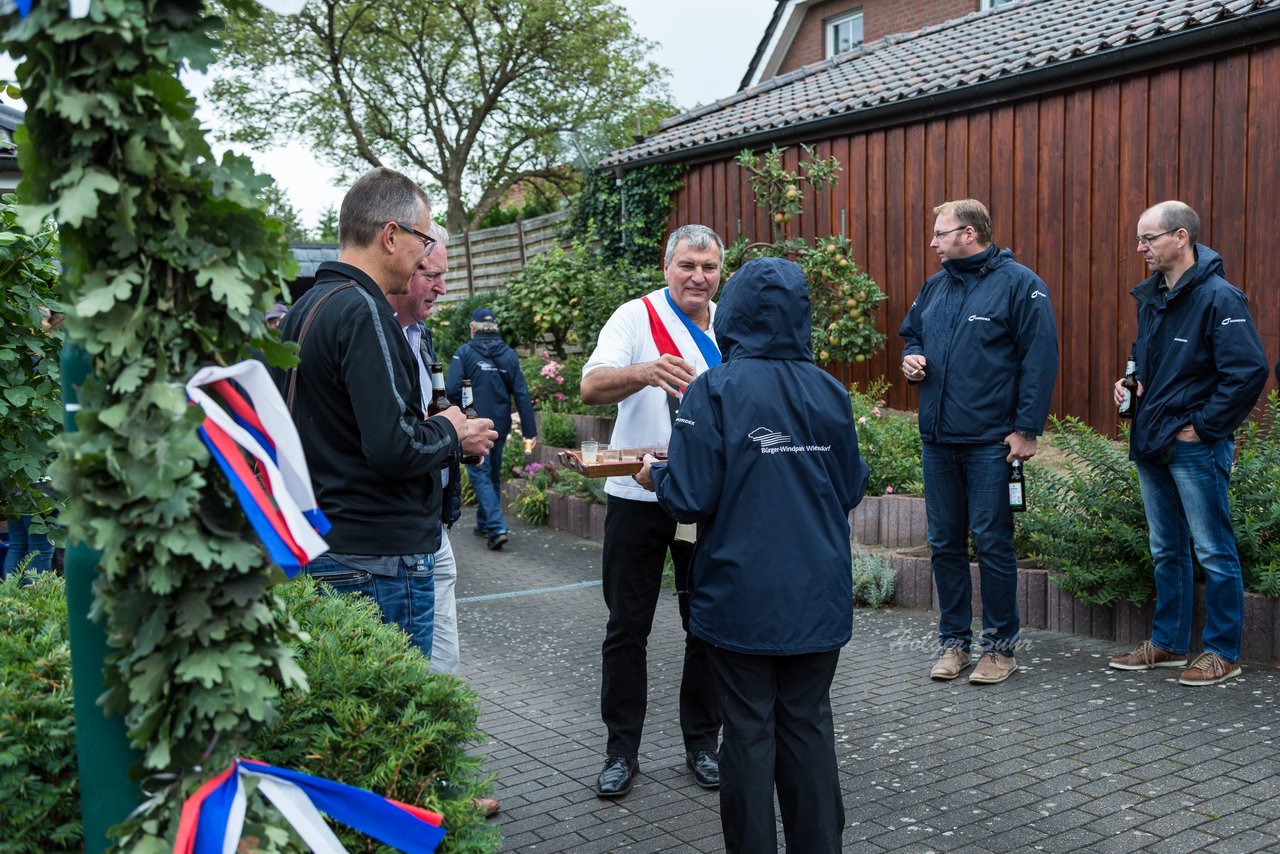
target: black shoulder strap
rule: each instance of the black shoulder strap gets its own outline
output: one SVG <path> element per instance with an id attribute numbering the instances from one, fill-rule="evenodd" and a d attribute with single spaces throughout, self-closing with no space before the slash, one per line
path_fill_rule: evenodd
<path id="1" fill-rule="evenodd" d="M 299 365 L 289 369 L 286 398 L 287 409 L 292 413 L 296 389 L 297 375 L 301 362 L 302 348 L 304 340 L 312 324 L 315 320 L 324 304 L 335 295 L 340 292 L 358 286 L 353 282 L 347 282 L 336 287 L 318 299 L 307 316 L 302 325 L 297 339 L 299 360 Z"/>

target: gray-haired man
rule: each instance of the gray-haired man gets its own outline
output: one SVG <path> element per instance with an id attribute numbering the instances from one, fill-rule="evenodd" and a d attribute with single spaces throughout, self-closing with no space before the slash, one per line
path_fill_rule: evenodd
<path id="1" fill-rule="evenodd" d="M 694 544 L 677 538 L 677 524 L 658 507 L 655 496 L 626 476 L 608 480 L 603 560 L 603 593 L 610 614 L 602 650 L 601 714 L 608 730 L 607 761 L 594 787 L 599 797 L 620 797 L 632 789 L 647 700 L 646 648 L 660 589 L 665 556 L 669 549 L 674 563 L 681 618 L 686 639 L 680 698 L 680 720 L 689 766 L 701 787 L 719 787 L 718 740 L 720 709 L 705 643 L 688 632 L 688 579 Z M 723 243 L 717 233 L 702 225 L 685 225 L 669 236 L 663 268 L 667 287 L 621 305 L 608 320 L 584 369 L 580 392 L 585 404 L 618 404 L 618 415 L 611 441 L 617 447 L 666 447 L 682 390 L 699 374 L 720 362 L 711 324 L 723 260 Z"/>

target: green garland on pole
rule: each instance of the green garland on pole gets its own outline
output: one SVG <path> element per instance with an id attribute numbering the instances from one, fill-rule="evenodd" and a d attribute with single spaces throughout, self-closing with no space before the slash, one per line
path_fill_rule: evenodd
<path id="1" fill-rule="evenodd" d="M 305 682 L 290 645 L 297 631 L 276 606 L 266 556 L 194 430 L 202 415 L 186 403 L 182 384 L 201 365 L 240 360 L 251 341 L 276 360 L 289 357 L 267 334 L 263 316 L 292 265 L 280 225 L 266 218 L 261 196 L 268 180 L 255 175 L 248 160 L 229 155 L 216 162 L 195 117 L 195 103 L 176 76 L 183 62 L 202 70 L 211 59 L 217 19 L 204 15 L 200 2 L 94 0 L 86 19 L 69 19 L 66 2 L 45 0 L 24 19 L 7 14 L 2 47 L 22 60 L 16 74 L 29 110 L 18 134 L 24 228 L 33 235 L 50 215 L 60 224 L 67 332 L 92 358 L 92 376 L 79 391 L 79 432 L 63 437 L 54 481 L 68 501 L 62 524 L 103 556 L 94 591 L 94 615 L 105 622 L 114 652 L 107 660 L 104 707 L 125 719 L 131 743 L 143 752 L 141 772 L 174 775 L 150 812 L 121 830 L 116 844 L 129 851 L 160 850 L 171 836 L 181 796 L 201 780 L 195 769 L 218 770 L 271 715 L 271 703 L 284 687 Z"/>

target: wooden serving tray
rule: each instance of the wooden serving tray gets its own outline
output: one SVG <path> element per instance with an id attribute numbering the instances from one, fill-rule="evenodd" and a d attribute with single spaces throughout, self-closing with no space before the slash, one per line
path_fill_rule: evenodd
<path id="1" fill-rule="evenodd" d="M 557 454 L 563 466 L 589 477 L 603 477 L 630 476 L 640 471 L 643 466 L 642 457 L 644 453 L 653 453 L 652 449 L 641 449 L 641 458 L 630 458 L 619 461 L 598 462 L 591 464 L 584 464 L 578 451 L 570 450 L 562 450 Z M 659 459 L 666 459 L 663 454 Z"/>

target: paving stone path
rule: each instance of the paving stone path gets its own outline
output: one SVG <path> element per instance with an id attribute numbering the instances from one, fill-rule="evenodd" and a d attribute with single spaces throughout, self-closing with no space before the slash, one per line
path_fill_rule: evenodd
<path id="1" fill-rule="evenodd" d="M 1119 674 L 1104 665 L 1115 648 L 1106 642 L 1026 629 L 1019 672 L 999 686 L 931 682 L 927 677 L 936 615 L 915 610 L 858 611 L 853 641 L 842 653 L 832 694 L 847 822 L 844 837 L 846 852 L 1225 852 L 1280 851 L 1280 671 L 1265 663 L 1246 665 L 1243 676 L 1218 687 L 1189 688 L 1176 684 L 1176 671 Z M 458 558 L 462 672 L 482 697 L 486 752 L 503 807 L 497 819 L 507 852 L 722 852 L 717 794 L 699 789 L 686 769 L 676 714 L 682 637 L 674 597 L 663 595 L 649 646 L 649 706 L 637 781 L 631 795 L 616 801 L 599 800 L 589 788 L 603 763 L 604 730 L 598 715 L 600 646 L 607 616 L 599 586 L 600 546 L 558 531 L 516 526 L 509 546 L 496 554 L 470 533 L 470 512 L 453 529 Z"/>

